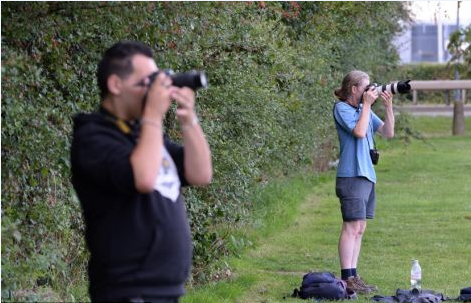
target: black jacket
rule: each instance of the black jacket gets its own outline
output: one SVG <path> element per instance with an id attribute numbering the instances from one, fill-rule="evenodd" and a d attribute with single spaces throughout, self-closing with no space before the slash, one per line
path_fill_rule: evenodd
<path id="1" fill-rule="evenodd" d="M 72 181 L 81 204 L 86 225 L 86 242 L 91 254 L 89 264 L 90 293 L 92 301 L 102 301 L 141 296 L 164 297 L 178 297 L 184 293 L 184 283 L 190 271 L 192 254 L 191 237 L 184 201 L 180 195 L 180 185 L 185 185 L 183 160 L 184 158 L 183 147 L 170 141 L 168 137 L 164 136 L 165 147 L 175 164 L 173 172 L 179 182 L 177 190 L 178 196 L 174 201 L 157 189 L 149 194 L 142 194 L 136 191 L 130 157 L 135 146 L 138 133 L 138 126 L 131 127 L 135 135 L 123 133 L 103 111 L 102 113 L 80 114 L 74 118 L 74 129 L 71 153 Z M 170 161 L 161 161 L 167 165 Z"/>

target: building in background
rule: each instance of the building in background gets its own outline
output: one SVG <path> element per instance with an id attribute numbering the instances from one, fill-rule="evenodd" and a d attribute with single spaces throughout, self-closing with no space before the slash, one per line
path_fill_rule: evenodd
<path id="1" fill-rule="evenodd" d="M 411 10 L 413 23 L 400 37 L 396 37 L 393 41 L 397 48 L 402 64 L 426 62 L 439 63 L 447 63 L 451 57 L 447 49 L 450 35 L 457 29 L 457 23 L 463 28 L 471 24 L 471 1 L 411 1 L 407 3 Z"/>
<path id="2" fill-rule="evenodd" d="M 457 25 L 433 24 L 420 23 L 418 24 L 414 24 L 400 36 L 396 38 L 394 42 L 398 50 L 400 56 L 401 62 L 405 64 L 410 63 L 430 62 L 433 63 L 446 63 L 451 57 L 451 56 L 447 49 L 450 35 L 457 29 Z"/>

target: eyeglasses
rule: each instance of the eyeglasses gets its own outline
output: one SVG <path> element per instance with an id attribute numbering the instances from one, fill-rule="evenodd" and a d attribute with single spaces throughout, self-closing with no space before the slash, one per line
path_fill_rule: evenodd
<path id="1" fill-rule="evenodd" d="M 134 84 L 134 86 L 148 87 L 153 81 L 159 72 L 160 71 L 155 71 L 141 80 Z"/>

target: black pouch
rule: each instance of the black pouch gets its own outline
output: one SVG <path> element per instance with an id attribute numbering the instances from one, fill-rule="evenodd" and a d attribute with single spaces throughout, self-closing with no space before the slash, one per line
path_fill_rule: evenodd
<path id="1" fill-rule="evenodd" d="M 373 165 L 377 165 L 377 164 L 379 161 L 379 157 L 380 155 L 378 151 L 376 150 L 378 149 L 370 149 L 370 155 Z"/>

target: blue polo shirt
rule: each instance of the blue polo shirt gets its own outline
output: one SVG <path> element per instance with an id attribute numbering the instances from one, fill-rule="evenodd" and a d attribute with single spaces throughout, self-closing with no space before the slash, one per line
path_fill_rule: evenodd
<path id="1" fill-rule="evenodd" d="M 373 138 L 374 132 L 384 123 L 371 109 L 370 114 L 369 124 L 367 132 L 367 137 L 363 138 L 357 138 L 353 135 L 353 131 L 359 119 L 362 108 L 362 103 L 358 109 L 344 102 L 337 102 L 334 108 L 334 117 L 337 121 L 336 125 L 340 146 L 340 157 L 337 172 L 337 177 L 354 177 L 361 176 L 365 177 L 376 184 L 376 176 L 369 152 L 370 148 L 374 148 Z"/>

